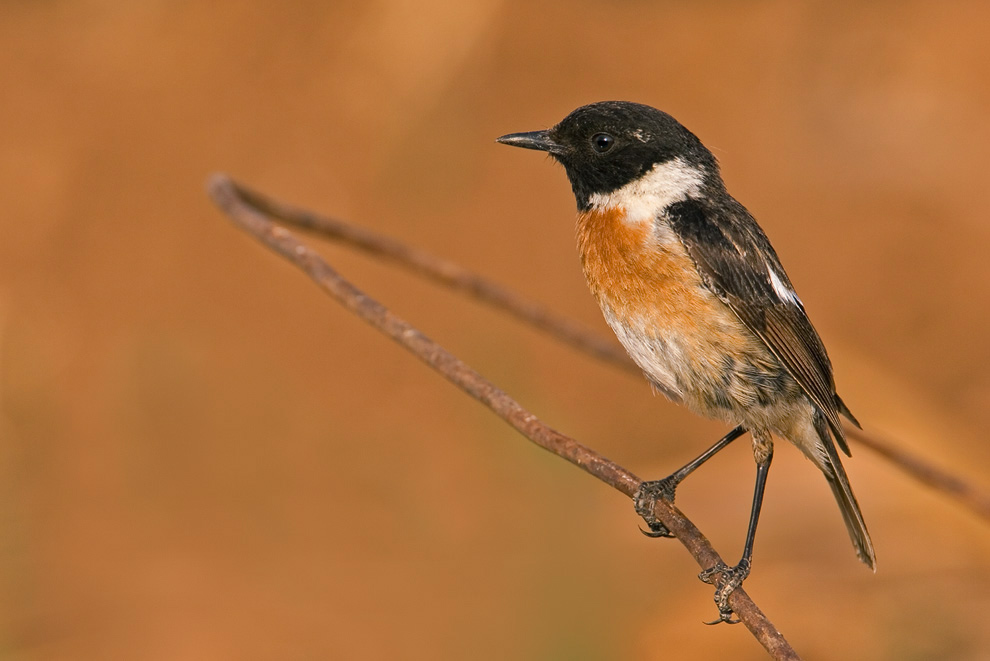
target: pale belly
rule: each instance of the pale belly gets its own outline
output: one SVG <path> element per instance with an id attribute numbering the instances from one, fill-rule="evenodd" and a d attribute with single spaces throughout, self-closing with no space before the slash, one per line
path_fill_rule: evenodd
<path id="1" fill-rule="evenodd" d="M 782 400 L 789 400 L 801 394 L 797 384 L 769 351 L 733 317 L 710 317 L 703 321 L 696 319 L 686 324 L 679 323 L 678 317 L 666 317 L 666 322 L 661 322 L 656 315 L 651 320 L 617 316 L 607 304 L 602 304 L 605 318 L 628 353 L 653 384 L 672 400 L 682 403 L 702 415 L 734 422 L 759 421 L 764 426 L 771 408 Z"/>

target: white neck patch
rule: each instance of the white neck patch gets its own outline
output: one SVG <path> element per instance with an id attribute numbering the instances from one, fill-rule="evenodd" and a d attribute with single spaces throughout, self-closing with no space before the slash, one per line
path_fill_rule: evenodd
<path id="1" fill-rule="evenodd" d="M 664 209 L 670 205 L 698 195 L 704 181 L 705 171 L 689 164 L 681 158 L 676 158 L 670 161 L 656 164 L 650 171 L 638 179 L 608 194 L 594 194 L 589 197 L 589 206 L 601 210 L 624 208 L 626 221 L 634 223 L 654 219 Z"/>

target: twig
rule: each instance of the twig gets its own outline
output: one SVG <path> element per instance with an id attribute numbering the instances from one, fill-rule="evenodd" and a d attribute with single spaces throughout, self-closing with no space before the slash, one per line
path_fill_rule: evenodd
<path id="1" fill-rule="evenodd" d="M 468 294 L 521 320 L 588 354 L 637 374 L 639 370 L 619 345 L 579 326 L 573 322 L 549 311 L 540 304 L 527 300 L 501 286 L 450 261 L 442 259 L 388 236 L 332 218 L 320 215 L 276 201 L 231 181 L 230 184 L 244 201 L 262 212 L 287 224 L 339 241 L 402 266 L 419 275 Z"/>
<path id="2" fill-rule="evenodd" d="M 581 327 L 534 302 L 527 300 L 491 281 L 460 266 L 373 231 L 281 203 L 228 180 L 229 184 L 244 201 L 264 213 L 283 222 L 356 247 L 452 288 L 469 294 L 483 302 L 504 310 L 521 320 L 582 351 L 632 373 L 639 374 L 640 370 L 617 344 Z M 845 424 L 844 428 L 848 436 L 863 444 L 918 481 L 953 498 L 980 517 L 990 520 L 990 493 L 916 455 L 902 449 L 876 434 Z"/>
<path id="3" fill-rule="evenodd" d="M 405 348 L 463 390 L 484 404 L 519 432 L 541 447 L 569 461 L 629 497 L 633 497 L 642 481 L 627 470 L 574 440 L 549 427 L 478 373 L 382 305 L 369 297 L 344 278 L 319 255 L 284 229 L 275 225 L 239 195 L 239 189 L 227 176 L 217 174 L 210 179 L 209 192 L 214 201 L 238 227 L 253 235 L 267 247 L 297 266 L 337 301 Z M 798 655 L 741 587 L 730 595 L 730 604 L 738 617 L 775 659 L 799 659 Z M 712 567 L 721 560 L 706 538 L 673 504 L 659 499 L 654 514 L 689 551 L 701 568 Z"/>
<path id="4" fill-rule="evenodd" d="M 936 490 L 944 493 L 954 498 L 976 514 L 990 521 L 990 494 L 959 477 L 895 446 L 891 441 L 875 433 L 865 431 L 847 425 L 847 434 L 900 468 L 910 476 Z"/>

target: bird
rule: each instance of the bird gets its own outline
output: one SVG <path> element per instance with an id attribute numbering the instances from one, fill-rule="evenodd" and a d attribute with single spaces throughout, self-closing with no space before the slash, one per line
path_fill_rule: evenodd
<path id="1" fill-rule="evenodd" d="M 716 158 L 698 137 L 667 113 L 647 105 L 624 101 L 603 101 L 579 107 L 550 129 L 502 135 L 497 143 L 544 152 L 565 168 L 577 205 L 577 242 L 586 282 L 620 343 L 657 391 L 702 416 L 736 426 L 702 454 L 666 478 L 642 483 L 634 500 L 636 512 L 646 520 L 651 538 L 672 535 L 652 513 L 658 498 L 673 500 L 678 483 L 713 456 L 748 431 L 757 468 L 753 501 L 741 560 L 731 568 L 722 562 L 701 572 L 699 578 L 714 586 L 719 618 L 708 624 L 737 623 L 728 599 L 750 574 L 756 532 L 776 436 L 792 443 L 823 473 L 835 497 L 858 558 L 875 572 L 876 552 L 836 447 L 851 455 L 839 415 L 861 426 L 837 393 L 830 359 L 771 243 L 750 212 L 727 191 Z"/>

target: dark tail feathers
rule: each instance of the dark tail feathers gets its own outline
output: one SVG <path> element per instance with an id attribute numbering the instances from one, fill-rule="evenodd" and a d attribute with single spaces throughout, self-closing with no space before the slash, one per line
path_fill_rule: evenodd
<path id="1" fill-rule="evenodd" d="M 815 426 L 826 453 L 827 470 L 825 475 L 839 506 L 858 557 L 872 569 L 876 571 L 876 558 L 871 539 L 857 501 L 851 489 L 847 475 L 843 467 L 824 416 L 816 415 Z"/>

